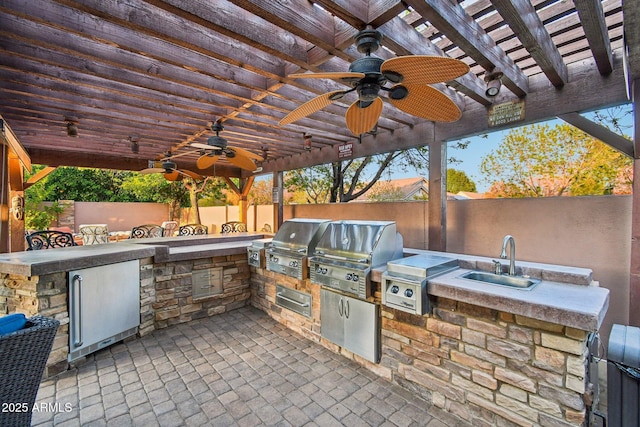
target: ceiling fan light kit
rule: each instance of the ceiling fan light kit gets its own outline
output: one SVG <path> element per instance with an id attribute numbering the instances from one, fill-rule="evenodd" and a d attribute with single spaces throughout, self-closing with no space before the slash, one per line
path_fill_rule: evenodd
<path id="1" fill-rule="evenodd" d="M 386 60 L 370 55 L 380 47 L 382 35 L 379 31 L 369 28 L 360 32 L 355 38 L 358 51 L 367 56 L 355 60 L 349 67 L 349 72 L 291 74 L 290 78 L 326 78 L 338 80 L 350 85 L 352 89 L 327 93 L 316 97 L 304 103 L 286 115 L 279 123 L 283 126 L 313 114 L 355 90 L 359 97 L 347 110 L 345 118 L 348 129 L 356 135 L 369 132 L 374 129 L 381 114 L 383 103 L 380 96 L 381 91 L 387 92 L 389 103 L 408 114 L 434 121 L 450 122 L 458 120 L 462 115 L 458 106 L 444 94 L 429 85 L 449 81 L 457 78 L 469 72 L 469 66 L 460 60 L 446 57 L 419 55 L 402 56 Z"/>

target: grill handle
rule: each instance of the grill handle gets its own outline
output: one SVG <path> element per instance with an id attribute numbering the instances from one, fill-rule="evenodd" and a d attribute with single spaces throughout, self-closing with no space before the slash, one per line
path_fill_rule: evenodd
<path id="1" fill-rule="evenodd" d="M 297 301 L 292 299 L 285 296 L 281 293 L 276 293 L 276 296 L 286 301 L 297 305 L 303 307 L 309 307 L 309 303 L 301 303 Z"/>

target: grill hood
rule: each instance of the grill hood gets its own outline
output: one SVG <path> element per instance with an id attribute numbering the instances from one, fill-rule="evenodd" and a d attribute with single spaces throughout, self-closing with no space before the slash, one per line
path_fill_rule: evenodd
<path id="1" fill-rule="evenodd" d="M 326 219 L 301 219 L 292 219 L 284 222 L 275 235 L 272 240 L 271 249 L 276 250 L 295 252 L 301 255 L 306 255 L 314 250 L 319 237 L 330 220 Z"/>
<path id="2" fill-rule="evenodd" d="M 394 258 L 402 256 L 402 238 L 396 231 L 396 223 L 392 221 L 367 221 L 346 220 L 331 222 L 318 241 L 314 254 L 316 256 L 363 264 L 373 267 L 381 265 Z"/>

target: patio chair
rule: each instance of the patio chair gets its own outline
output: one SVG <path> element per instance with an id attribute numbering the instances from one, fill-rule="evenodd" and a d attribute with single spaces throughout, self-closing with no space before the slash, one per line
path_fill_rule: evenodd
<path id="1" fill-rule="evenodd" d="M 162 226 L 154 224 L 147 224 L 133 227 L 131 231 L 130 239 L 141 238 L 159 237 L 163 237 L 164 233 L 164 230 Z"/>
<path id="2" fill-rule="evenodd" d="M 109 235 L 108 228 L 107 224 L 85 224 L 79 226 L 79 231 L 82 236 L 83 245 L 88 245 L 108 243 L 109 241 Z"/>
<path id="3" fill-rule="evenodd" d="M 270 224 L 269 223 L 265 223 L 263 227 L 260 231 L 262 232 L 266 232 L 270 233 L 272 232 L 272 228 Z"/>
<path id="4" fill-rule="evenodd" d="M 178 222 L 176 221 L 164 221 L 161 225 L 164 230 L 164 234 L 163 232 L 164 237 L 173 237 L 178 228 Z"/>
<path id="5" fill-rule="evenodd" d="M 77 246 L 71 233 L 54 230 L 43 230 L 39 231 L 35 231 L 31 233 L 26 233 L 25 236 L 28 246 L 27 250 L 36 250 L 66 247 Z"/>
<path id="6" fill-rule="evenodd" d="M 40 316 L 35 316 L 27 320 L 23 329 L 0 336 L 0 403 L 8 405 L 14 405 L 14 410 L 8 410 L 0 412 L 0 426 L 31 426 L 32 411 L 50 352 L 59 326 L 59 321 L 51 318 Z"/>
<path id="7" fill-rule="evenodd" d="M 178 236 L 197 235 L 204 235 L 208 234 L 208 228 L 206 225 L 198 224 L 188 224 L 179 227 Z"/>
<path id="8" fill-rule="evenodd" d="M 245 232 L 247 231 L 247 226 L 245 223 L 236 221 L 233 221 L 222 224 L 221 229 L 221 233 L 226 234 L 224 233 Z"/>

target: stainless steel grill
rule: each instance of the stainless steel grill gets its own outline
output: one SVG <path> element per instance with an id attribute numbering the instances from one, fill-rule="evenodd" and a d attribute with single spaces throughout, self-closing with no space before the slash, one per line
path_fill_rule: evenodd
<path id="1" fill-rule="evenodd" d="M 372 268 L 382 265 L 392 259 L 402 257 L 403 244 L 401 235 L 396 232 L 396 222 L 382 221 L 335 221 L 330 223 L 321 237 L 311 258 L 310 279 L 314 283 L 355 295 L 359 298 L 365 299 L 371 296 L 370 272 Z"/>
<path id="2" fill-rule="evenodd" d="M 425 315 L 429 310 L 429 304 L 427 288 L 429 280 L 437 276 L 458 268 L 458 260 L 453 258 L 426 254 L 422 254 L 393 260 L 387 263 L 387 269 L 382 275 L 382 301 L 383 305 L 414 314 Z"/>
<path id="3" fill-rule="evenodd" d="M 266 264 L 267 270 L 286 275 L 302 280 L 307 278 L 307 257 L 315 248 L 319 238 L 322 235 L 330 221 L 326 219 L 300 219 L 289 220 L 284 222 L 274 237 L 270 246 L 266 251 Z"/>
<path id="4" fill-rule="evenodd" d="M 247 248 L 248 256 L 248 265 L 259 268 L 264 268 L 266 264 L 265 257 L 265 251 L 270 245 L 272 241 L 272 238 L 268 238 L 264 239 L 259 239 L 252 241 L 251 246 Z"/>

